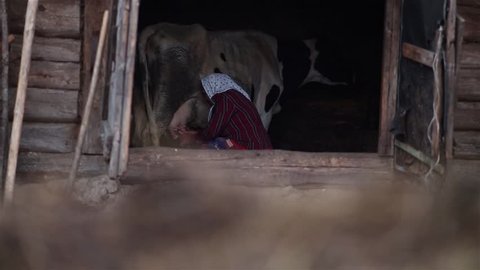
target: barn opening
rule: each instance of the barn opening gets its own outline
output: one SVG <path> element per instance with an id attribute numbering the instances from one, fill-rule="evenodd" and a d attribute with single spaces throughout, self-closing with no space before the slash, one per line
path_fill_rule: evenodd
<path id="1" fill-rule="evenodd" d="M 273 116 L 268 131 L 275 149 L 280 149 L 313 152 L 377 152 L 379 121 L 384 15 L 384 0 L 376 0 L 365 3 L 358 1 L 255 1 L 249 0 L 238 2 L 181 0 L 169 1 L 142 0 L 140 6 L 139 25 L 138 29 L 139 33 L 147 26 L 161 22 L 184 24 L 200 23 L 208 30 L 243 30 L 250 29 L 259 30 L 272 35 L 278 39 L 279 43 L 288 46 L 294 42 L 316 38 L 317 42 L 316 47 L 319 54 L 315 66 L 322 74 L 333 81 L 343 83 L 338 85 L 328 85 L 316 82 L 308 83 L 293 91 L 285 91 L 280 98 L 281 111 Z M 295 59 L 297 55 L 289 55 L 289 59 Z"/>

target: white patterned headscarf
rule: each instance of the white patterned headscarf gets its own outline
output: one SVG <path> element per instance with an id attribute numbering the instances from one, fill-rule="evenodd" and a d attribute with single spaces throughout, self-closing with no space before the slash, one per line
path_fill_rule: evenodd
<path id="1" fill-rule="evenodd" d="M 210 99 L 216 94 L 222 93 L 232 89 L 237 91 L 250 100 L 249 96 L 244 89 L 229 76 L 230 75 L 219 73 L 213 73 L 202 78 L 201 81 L 203 87 L 206 93 Z"/>

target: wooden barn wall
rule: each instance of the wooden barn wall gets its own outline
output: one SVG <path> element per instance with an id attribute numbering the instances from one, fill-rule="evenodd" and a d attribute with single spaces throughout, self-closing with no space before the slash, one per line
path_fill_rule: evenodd
<path id="1" fill-rule="evenodd" d="M 31 67 L 29 78 L 24 123 L 19 151 L 26 152 L 68 153 L 73 151 L 78 127 L 78 115 L 79 94 L 81 87 L 81 0 L 39 0 L 36 29 L 33 47 Z M 23 29 L 27 0 L 7 0 L 10 32 L 15 36 L 15 40 L 11 47 L 10 70 L 10 110 L 12 113 L 14 103 L 21 53 Z"/>
<path id="2" fill-rule="evenodd" d="M 460 58 L 460 64 L 457 79 L 457 98 L 454 117 L 453 152 L 454 158 L 463 159 L 480 159 L 480 0 L 458 0 L 458 14 L 465 19 L 464 30 L 464 37 L 462 45 L 462 50 Z"/>

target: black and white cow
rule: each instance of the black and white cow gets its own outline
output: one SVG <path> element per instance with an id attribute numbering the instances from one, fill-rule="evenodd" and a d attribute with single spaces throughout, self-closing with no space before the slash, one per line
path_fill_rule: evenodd
<path id="1" fill-rule="evenodd" d="M 200 129 L 206 127 L 209 104 L 202 101 L 200 78 L 214 72 L 226 73 L 239 82 L 250 95 L 259 113 L 266 130 L 274 114 L 280 111 L 279 101 L 284 89 L 292 91 L 309 82 L 317 82 L 334 85 L 339 83 L 332 81 L 321 74 L 316 67 L 318 55 L 314 40 L 301 41 L 299 46 L 292 43 L 279 47 L 277 39 L 270 35 L 257 31 L 208 31 L 200 25 L 181 25 L 166 23 L 161 23 L 147 27 L 142 31 L 139 41 L 139 77 L 142 91 L 136 91 L 134 102 L 134 121 L 133 144 L 140 146 L 160 144 L 160 139 L 178 124 Z"/>

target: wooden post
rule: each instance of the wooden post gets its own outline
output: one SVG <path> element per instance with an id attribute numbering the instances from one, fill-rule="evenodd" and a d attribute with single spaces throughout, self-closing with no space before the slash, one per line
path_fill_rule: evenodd
<path id="1" fill-rule="evenodd" d="M 134 77 L 135 59 L 136 53 L 137 33 L 139 6 L 139 0 L 132 0 L 130 16 L 130 22 L 127 53 L 126 71 L 124 103 L 123 107 L 122 124 L 122 131 L 120 144 L 121 144 L 120 152 L 119 176 L 120 176 L 127 170 L 129 144 L 130 140 L 131 115 Z"/>
<path id="2" fill-rule="evenodd" d="M 400 28 L 401 20 L 402 0 L 387 0 L 385 10 L 385 21 L 383 53 L 382 82 L 380 112 L 381 112 L 380 117 L 378 147 L 378 154 L 384 156 L 392 156 L 394 144 L 394 140 L 393 136 L 390 132 L 390 123 L 395 114 L 397 97 L 398 77 L 398 72 L 400 49 Z"/>
<path id="3" fill-rule="evenodd" d="M 6 0 L 0 0 L 0 16 L 2 28 L 1 29 L 2 33 L 1 38 L 2 41 L 1 46 L 1 62 L 2 68 L 1 81 L 2 113 L 1 117 L 0 138 L 0 146 L 2 151 L 0 154 L 2 156 L 2 160 L 0 164 L 0 187 L 3 187 L 3 183 L 4 171 L 8 155 L 7 148 L 8 150 L 8 125 L 9 121 L 8 116 L 8 108 L 9 96 L 8 89 L 9 55 L 9 41 L 8 20 L 6 8 Z"/>
<path id="4" fill-rule="evenodd" d="M 4 200 L 5 205 L 9 205 L 13 198 L 17 162 L 21 133 L 25 103 L 27 86 L 28 84 L 28 76 L 30 69 L 32 46 L 35 30 L 36 14 L 38 6 L 38 0 L 29 0 L 28 2 L 25 22 L 24 35 L 20 68 L 14 112 L 10 145 L 9 150 L 5 187 Z"/>
<path id="5" fill-rule="evenodd" d="M 100 38 L 97 49 L 94 67 L 92 78 L 86 104 L 84 110 L 79 133 L 75 150 L 75 153 L 73 162 L 69 177 L 69 186 L 71 187 L 74 182 L 78 168 L 80 158 L 84 140 L 88 125 L 90 115 L 92 108 L 93 100 L 99 76 L 99 72 L 102 58 L 103 54 L 103 50 L 105 42 L 107 30 L 107 24 L 109 15 L 109 11 L 105 11 L 103 17 L 101 32 L 100 34 Z"/>
<path id="6" fill-rule="evenodd" d="M 124 102 L 125 73 L 125 69 L 127 46 L 128 31 L 129 23 L 129 16 L 130 0 L 119 0 L 118 4 L 117 25 L 118 30 L 117 35 L 115 61 L 115 70 L 111 77 L 111 84 L 108 111 L 108 118 L 109 124 L 113 137 L 108 174 L 110 178 L 115 178 L 118 176 L 121 133 L 121 119 L 122 109 Z"/>

